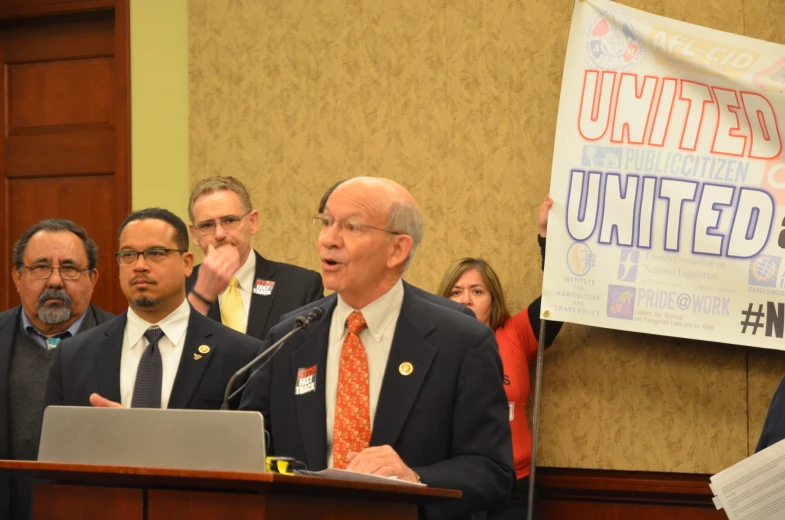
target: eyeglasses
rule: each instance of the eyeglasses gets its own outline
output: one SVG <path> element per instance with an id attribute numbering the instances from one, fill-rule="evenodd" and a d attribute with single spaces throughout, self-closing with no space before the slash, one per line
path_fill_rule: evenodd
<path id="1" fill-rule="evenodd" d="M 154 263 L 160 263 L 167 257 L 170 252 L 186 253 L 187 250 L 164 248 L 151 248 L 143 251 L 126 250 L 115 253 L 118 263 L 122 265 L 132 265 L 136 263 L 139 255 L 143 256 L 147 262 Z"/>
<path id="2" fill-rule="evenodd" d="M 240 224 L 243 218 L 251 213 L 254 210 L 250 210 L 242 215 L 228 215 L 215 220 L 205 221 L 195 225 L 194 228 L 199 236 L 205 236 L 215 234 L 217 223 L 218 220 L 222 228 L 229 230 L 237 228 Z"/>
<path id="3" fill-rule="evenodd" d="M 404 235 L 405 233 L 389 230 L 368 225 L 363 223 L 358 218 L 350 218 L 343 221 L 337 221 L 339 233 L 345 231 L 351 235 L 361 235 L 368 229 L 380 231 L 394 235 Z M 336 224 L 336 220 L 332 216 L 317 215 L 312 216 L 312 226 L 320 231 L 320 233 L 326 232 L 331 227 Z"/>
<path id="4" fill-rule="evenodd" d="M 88 267 L 84 268 L 80 268 L 76 266 L 68 266 L 54 267 L 50 265 L 43 264 L 31 266 L 23 265 L 19 267 L 28 269 L 32 277 L 39 279 L 49 279 L 55 270 L 57 269 L 62 279 L 71 281 L 79 279 L 83 271 L 92 270 Z"/>

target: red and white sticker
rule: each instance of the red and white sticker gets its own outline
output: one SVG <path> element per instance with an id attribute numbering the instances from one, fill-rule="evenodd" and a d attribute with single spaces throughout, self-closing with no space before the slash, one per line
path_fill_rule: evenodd
<path id="1" fill-rule="evenodd" d="M 259 279 L 257 279 L 254 285 L 253 290 L 253 294 L 258 295 L 267 296 L 271 295 L 275 285 L 275 281 L 270 281 Z"/>
<path id="2" fill-rule="evenodd" d="M 301 368 L 298 369 L 297 378 L 295 386 L 295 395 L 301 395 L 316 391 L 315 383 L 316 385 L 317 366 L 315 365 L 311 367 Z"/>

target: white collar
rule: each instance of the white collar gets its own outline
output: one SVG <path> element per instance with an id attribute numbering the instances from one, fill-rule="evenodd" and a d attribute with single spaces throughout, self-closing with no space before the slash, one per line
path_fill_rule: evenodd
<path id="1" fill-rule="evenodd" d="M 404 291 L 402 282 L 400 278 L 387 293 L 359 310 L 365 319 L 370 334 L 377 343 L 381 341 L 384 335 L 397 320 L 403 303 Z M 349 315 L 356 310 L 350 306 L 338 295 L 337 302 L 334 314 L 335 323 L 344 325 L 338 328 L 336 338 L 342 337 L 345 331 L 345 322 Z"/>
<path id="2" fill-rule="evenodd" d="M 127 315 L 126 333 L 129 345 L 132 349 L 137 344 L 147 330 L 151 327 L 157 325 L 163 332 L 166 337 L 175 345 L 177 345 L 186 331 L 188 325 L 191 308 L 186 298 L 182 303 L 172 312 L 167 316 L 156 324 L 150 323 L 140 317 L 129 307 Z"/>
<path id="3" fill-rule="evenodd" d="M 251 293 L 253 286 L 256 267 L 256 253 L 252 248 L 246 260 L 234 274 L 238 281 L 240 289 L 248 293 Z"/>

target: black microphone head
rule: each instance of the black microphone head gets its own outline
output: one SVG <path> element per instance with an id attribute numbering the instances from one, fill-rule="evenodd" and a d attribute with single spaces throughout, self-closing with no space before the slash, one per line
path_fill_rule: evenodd
<path id="1" fill-rule="evenodd" d="M 295 319 L 295 326 L 302 327 L 306 326 L 307 322 L 307 320 L 306 316 L 297 316 Z"/>
<path id="2" fill-rule="evenodd" d="M 308 321 L 317 321 L 323 317 L 324 315 L 324 309 L 320 307 L 317 306 L 310 310 L 307 317 Z"/>

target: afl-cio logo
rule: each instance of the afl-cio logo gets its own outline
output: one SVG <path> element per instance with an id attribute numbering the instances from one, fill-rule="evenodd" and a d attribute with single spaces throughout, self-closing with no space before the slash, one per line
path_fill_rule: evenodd
<path id="1" fill-rule="evenodd" d="M 591 62 L 601 69 L 622 70 L 631 68 L 639 62 L 643 51 L 641 43 L 636 33 L 637 28 L 631 17 L 617 10 L 611 10 L 596 15 L 588 25 L 585 31 L 585 44 Z"/>

